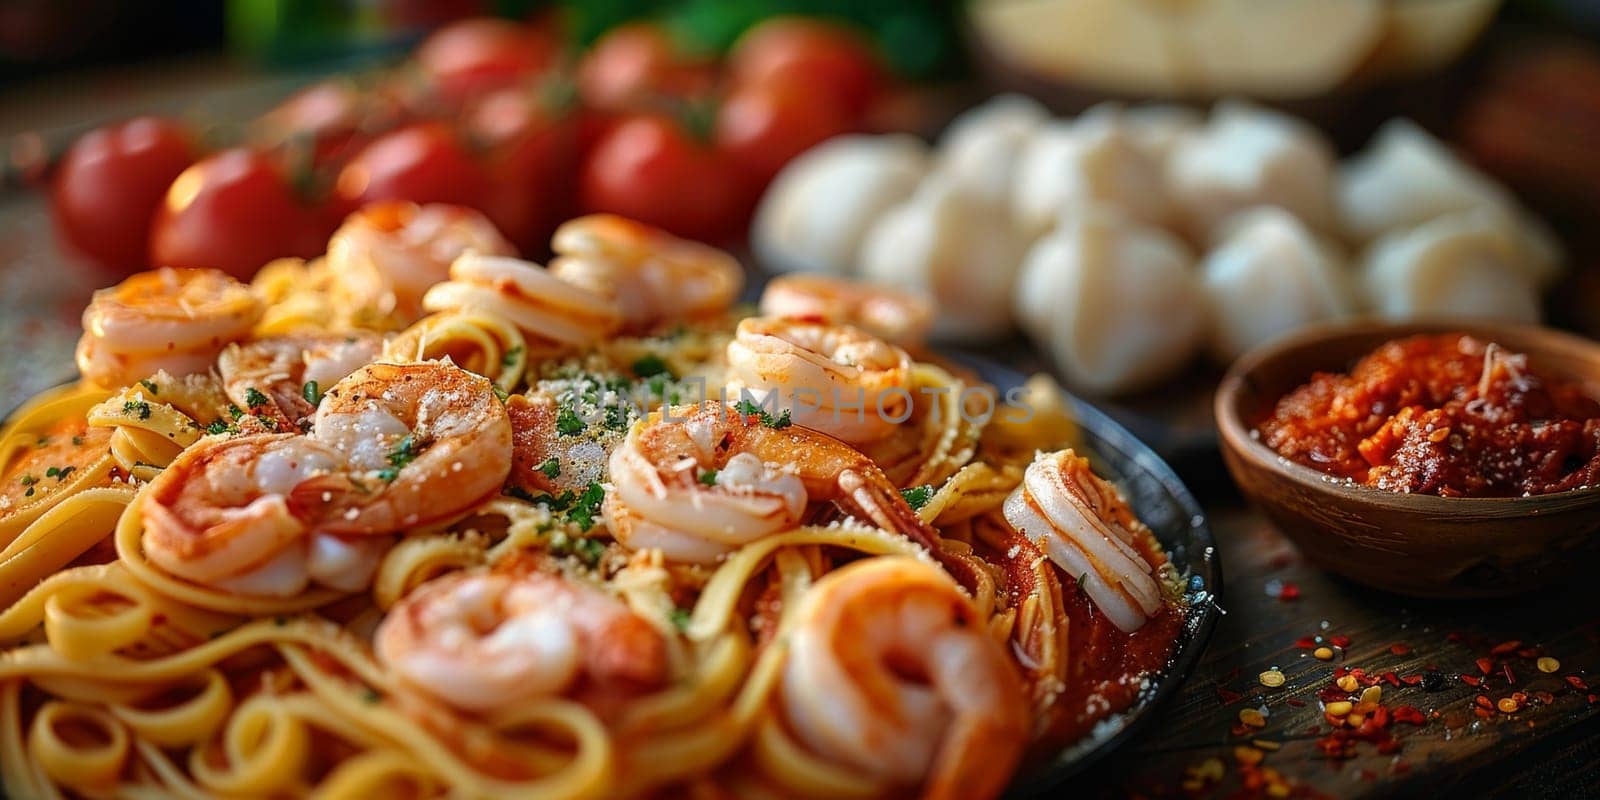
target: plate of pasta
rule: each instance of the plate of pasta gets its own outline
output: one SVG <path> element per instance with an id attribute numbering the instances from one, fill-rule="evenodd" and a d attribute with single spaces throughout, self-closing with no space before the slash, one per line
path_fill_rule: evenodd
<path id="1" fill-rule="evenodd" d="M 989 797 L 1045 789 L 1125 738 L 1196 660 L 1215 619 L 1220 573 L 1203 514 L 1173 472 L 1128 433 L 1048 380 L 940 356 L 922 344 L 935 312 L 917 297 L 829 278 L 769 285 L 758 309 L 737 304 L 744 271 L 728 253 L 613 216 L 580 217 L 557 230 L 549 267 L 519 259 L 476 211 L 390 203 L 357 211 L 316 259 L 272 262 L 248 285 L 211 269 L 153 269 L 97 293 L 84 311 L 77 380 L 30 399 L 0 429 L 0 768 L 6 796 L 625 797 Z"/>

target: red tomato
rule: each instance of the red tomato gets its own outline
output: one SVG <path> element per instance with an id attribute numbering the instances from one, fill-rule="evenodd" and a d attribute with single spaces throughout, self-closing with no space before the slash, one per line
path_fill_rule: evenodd
<path id="1" fill-rule="evenodd" d="M 759 186 L 765 186 L 789 160 L 822 141 L 854 129 L 851 117 L 832 96 L 813 90 L 810 85 L 788 80 L 771 80 L 742 86 L 726 97 L 718 111 L 715 132 L 716 145 L 747 172 L 747 177 Z"/>
<path id="2" fill-rule="evenodd" d="M 547 69 L 555 60 L 559 47 L 553 37 L 543 29 L 494 18 L 475 18 L 452 23 L 429 36 L 416 51 L 415 58 L 423 73 L 436 85 L 441 96 L 448 102 L 458 103 L 481 93 L 506 86 Z"/>
<path id="3" fill-rule="evenodd" d="M 695 140 L 672 119 L 656 115 L 637 115 L 622 120 L 599 141 L 584 168 L 581 184 L 581 198 L 586 210 L 621 214 L 689 238 L 716 241 L 742 229 L 747 197 L 739 178 L 715 150 Z"/>
<path id="4" fill-rule="evenodd" d="M 580 61 L 577 76 L 579 92 L 587 106 L 614 111 L 639 110 L 641 104 L 654 95 L 693 97 L 707 94 L 716 80 L 715 66 L 709 60 L 690 57 L 679 48 L 665 29 L 654 23 L 634 23 L 615 28 L 600 38 Z"/>
<path id="5" fill-rule="evenodd" d="M 309 258 L 322 253 L 333 226 L 333 220 L 299 201 L 279 163 L 263 153 L 240 148 L 220 152 L 189 167 L 172 182 L 151 229 L 150 263 L 178 267 L 215 267 L 247 281 L 258 268 L 274 258 L 293 256 Z"/>
<path id="6" fill-rule="evenodd" d="M 475 107 L 465 121 L 469 135 L 486 146 L 485 165 L 493 187 L 486 202 L 500 223 L 501 231 L 525 253 L 543 253 L 556 226 L 574 214 L 580 130 L 579 116 L 564 109 L 551 107 L 527 91 L 508 89 L 489 94 Z"/>
<path id="7" fill-rule="evenodd" d="M 313 85 L 293 95 L 255 122 L 255 138 L 262 146 L 271 147 L 309 142 L 312 148 L 313 164 L 319 167 L 350 157 L 370 140 L 370 131 L 389 127 L 398 115 L 398 109 L 381 97 L 361 90 L 348 81 L 328 80 Z"/>
<path id="8" fill-rule="evenodd" d="M 403 200 L 419 203 L 439 202 L 473 207 L 488 213 L 484 203 L 491 187 L 486 173 L 450 127 L 440 122 L 426 122 L 403 127 L 379 137 L 343 167 L 337 179 L 335 191 L 340 212 L 348 213 L 368 203 L 381 200 Z"/>
<path id="9" fill-rule="evenodd" d="M 180 122 L 152 117 L 143 117 L 91 132 L 75 142 L 62 160 L 55 178 L 51 204 L 60 237 L 104 267 L 132 271 L 146 266 L 151 222 L 170 184 L 198 155 L 187 129 Z"/>
<path id="10" fill-rule="evenodd" d="M 820 88 L 833 94 L 848 113 L 859 119 L 866 113 L 888 82 L 886 71 L 870 45 L 852 29 L 818 20 L 792 17 L 778 17 L 755 25 L 736 42 L 729 56 L 730 69 L 737 83 L 754 83 L 783 78 Z"/>

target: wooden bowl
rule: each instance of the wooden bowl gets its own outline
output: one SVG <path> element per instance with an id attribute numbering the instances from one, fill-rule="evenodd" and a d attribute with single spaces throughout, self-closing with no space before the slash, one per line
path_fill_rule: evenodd
<path id="1" fill-rule="evenodd" d="M 1600 397 L 1600 343 L 1540 327 L 1473 323 L 1392 323 L 1364 321 L 1313 328 L 1254 350 L 1235 363 L 1219 386 L 1214 403 L 1224 459 L 1239 489 L 1316 563 L 1352 580 L 1396 593 L 1424 597 L 1483 597 L 1511 595 L 1551 584 L 1591 569 L 1600 559 L 1600 486 L 1526 498 L 1455 498 L 1399 493 L 1347 483 L 1279 456 L 1251 434 L 1282 395 L 1304 384 L 1315 371 L 1343 371 L 1387 340 L 1423 333 L 1465 332 L 1528 355 L 1533 368 L 1578 380 L 1592 396 Z"/>

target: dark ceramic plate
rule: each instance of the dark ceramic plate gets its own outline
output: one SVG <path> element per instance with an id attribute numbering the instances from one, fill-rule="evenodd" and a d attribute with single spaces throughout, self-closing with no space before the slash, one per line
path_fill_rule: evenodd
<path id="1" fill-rule="evenodd" d="M 1222 587 L 1221 564 L 1201 507 L 1170 467 L 1152 450 L 1100 410 L 1076 397 L 1070 397 L 1083 439 L 1091 450 L 1096 471 L 1118 485 L 1141 520 L 1150 527 L 1180 572 L 1187 575 L 1187 618 L 1165 667 L 1148 681 L 1145 688 L 1130 707 L 1098 724 L 1089 735 L 1063 748 L 1039 767 L 1020 776 L 1010 791 L 1012 797 L 1033 797 L 1049 791 L 1122 745 L 1153 717 L 1161 703 L 1174 692 L 1197 663 L 1220 614 L 1217 604 Z M 957 359 L 1004 392 L 1025 382 L 1021 374 L 984 359 L 962 355 Z"/>

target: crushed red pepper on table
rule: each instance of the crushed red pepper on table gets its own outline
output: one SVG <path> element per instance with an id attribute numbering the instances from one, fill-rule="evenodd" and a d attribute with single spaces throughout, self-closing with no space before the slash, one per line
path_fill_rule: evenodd
<path id="1" fill-rule="evenodd" d="M 1220 685 L 1239 678 L 1244 669 L 1235 669 L 1214 688 L 1224 706 L 1250 699 L 1260 705 L 1242 707 L 1229 727 L 1232 750 L 1221 757 L 1208 757 L 1186 769 L 1179 788 L 1194 797 L 1219 792 L 1231 769 L 1237 773 L 1238 789 L 1225 796 L 1237 798 L 1325 797 L 1313 786 L 1270 767 L 1270 757 L 1289 741 L 1309 735 L 1314 750 L 1337 764 L 1359 756 L 1365 743 L 1376 755 L 1393 757 L 1388 766 L 1394 775 L 1409 773 L 1411 766 L 1400 754 L 1404 747 L 1397 726 L 1422 728 L 1436 719 L 1453 728 L 1444 708 L 1424 709 L 1410 700 L 1418 695 L 1398 695 L 1415 687 L 1430 694 L 1446 689 L 1445 671 L 1431 662 L 1416 672 L 1402 675 L 1397 670 L 1374 670 L 1342 664 L 1329 669 L 1327 683 L 1310 684 L 1322 713 L 1320 723 L 1302 731 L 1272 731 L 1271 703 L 1279 699 L 1292 710 L 1307 707 L 1306 700 L 1274 692 L 1288 686 L 1290 678 L 1278 665 L 1269 665 L 1255 676 L 1259 687 L 1247 694 Z M 1461 673 L 1461 680 L 1480 691 L 1463 700 L 1473 719 L 1511 718 L 1556 703 L 1558 691 L 1582 695 L 1592 704 L 1599 700 L 1579 674 L 1559 676 L 1568 688 L 1515 690 L 1518 678 L 1511 661 L 1518 660 L 1538 668 L 1533 682 L 1555 680 L 1560 661 L 1519 640 L 1484 642 L 1451 632 L 1446 641 L 1486 654 L 1472 659 L 1478 674 Z M 1293 647 L 1318 653 L 1333 647 L 1346 654 L 1355 643 L 1344 634 L 1315 634 L 1297 638 Z M 1415 649 L 1407 642 L 1392 642 L 1377 652 L 1397 657 L 1413 656 Z M 1369 769 L 1358 772 L 1366 780 L 1377 779 Z"/>
<path id="2" fill-rule="evenodd" d="M 1600 401 L 1586 395 L 1578 382 L 1534 368 L 1525 355 L 1462 333 L 1411 337 L 1387 342 L 1357 362 L 1347 374 L 1318 372 L 1306 384 L 1284 396 L 1254 431 L 1261 441 L 1283 457 L 1336 477 L 1389 491 L 1457 497 L 1497 497 L 1538 495 L 1600 485 Z"/>

